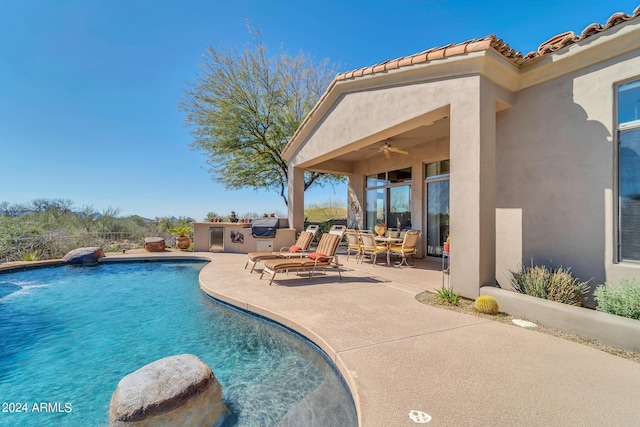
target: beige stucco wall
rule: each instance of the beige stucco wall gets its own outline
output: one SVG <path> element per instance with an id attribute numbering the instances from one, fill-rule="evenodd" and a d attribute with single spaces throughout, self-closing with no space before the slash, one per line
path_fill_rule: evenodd
<path id="1" fill-rule="evenodd" d="M 615 264 L 615 187 L 616 175 L 614 164 L 616 156 L 615 111 L 615 83 L 640 77 L 640 51 L 636 50 L 621 56 L 516 93 L 512 109 L 497 114 L 497 192 L 496 199 L 497 233 L 496 276 L 501 285 L 506 285 L 508 270 L 517 269 L 519 263 L 553 264 L 570 267 L 576 275 L 594 285 L 622 275 L 640 276 L 640 264 Z M 521 248 L 514 247 L 520 242 Z"/>

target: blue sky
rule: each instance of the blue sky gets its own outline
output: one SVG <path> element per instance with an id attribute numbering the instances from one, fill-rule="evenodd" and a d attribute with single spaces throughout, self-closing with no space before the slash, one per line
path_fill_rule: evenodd
<path id="1" fill-rule="evenodd" d="M 68 198 L 78 207 L 90 205 L 97 209 L 120 208 L 122 215 L 163 216 L 190 216 L 202 221 L 207 212 L 228 213 L 287 211 L 278 194 L 251 190 L 229 191 L 211 180 L 203 154 L 189 149 L 190 136 L 177 105 L 196 73 L 207 45 L 242 47 L 252 39 L 247 30 L 247 20 L 263 34 L 263 39 L 275 54 L 281 46 L 293 56 L 302 51 L 319 60 L 329 57 L 343 72 L 435 47 L 493 34 L 525 54 L 556 34 L 571 30 L 577 33 L 592 22 L 604 23 L 615 11 L 631 14 L 638 3 L 631 1 L 418 1 L 329 1 L 313 2 L 265 0 L 244 1 L 80 0 L 0 0 L 0 202 L 25 203 L 37 198 Z M 308 189 L 306 203 L 346 198 L 345 187 Z"/>

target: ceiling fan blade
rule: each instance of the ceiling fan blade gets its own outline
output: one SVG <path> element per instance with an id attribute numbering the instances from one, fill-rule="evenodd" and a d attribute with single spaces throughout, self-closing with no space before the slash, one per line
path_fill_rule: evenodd
<path id="1" fill-rule="evenodd" d="M 408 152 L 404 150 L 391 146 L 387 148 L 389 149 L 388 150 L 393 152 L 405 155 L 409 154 L 408 153 Z"/>
<path id="2" fill-rule="evenodd" d="M 367 155 L 366 157 L 365 155 L 366 158 L 374 156 L 380 154 L 380 151 L 376 151 L 372 153 Z"/>
<path id="3" fill-rule="evenodd" d="M 384 154 L 386 159 L 390 159 L 391 155 L 390 156 L 389 150 L 384 150 Z"/>

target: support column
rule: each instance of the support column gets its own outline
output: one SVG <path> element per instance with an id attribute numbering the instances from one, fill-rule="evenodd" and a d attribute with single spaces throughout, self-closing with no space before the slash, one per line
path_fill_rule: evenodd
<path id="1" fill-rule="evenodd" d="M 476 298 L 479 294 L 479 287 L 485 285 L 495 285 L 495 227 L 496 185 L 495 178 L 496 112 L 496 99 L 491 83 L 477 75 L 475 90 L 470 90 L 451 104 L 450 147 L 451 168 L 450 185 L 451 238 L 451 284 L 456 291 L 469 298 Z"/>
<path id="2" fill-rule="evenodd" d="M 347 189 L 347 227 L 354 229 L 364 229 L 364 217 L 366 208 L 365 205 L 365 198 L 363 193 L 364 185 L 364 176 L 361 174 L 349 174 L 347 177 L 348 184 Z"/>
<path id="3" fill-rule="evenodd" d="M 288 219 L 290 228 L 294 228 L 299 231 L 304 231 L 304 169 L 289 165 L 288 184 Z"/>

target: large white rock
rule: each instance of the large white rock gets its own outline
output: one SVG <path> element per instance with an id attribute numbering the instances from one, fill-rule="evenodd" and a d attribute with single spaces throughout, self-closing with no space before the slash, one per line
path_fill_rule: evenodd
<path id="1" fill-rule="evenodd" d="M 152 426 L 156 427 L 195 426 L 210 427 L 229 412 L 222 401 L 222 389 L 209 366 L 196 356 L 189 354 L 182 354 L 161 359 L 149 364 L 126 376 L 121 380 L 111 398 L 109 414 L 111 426 Z"/>

